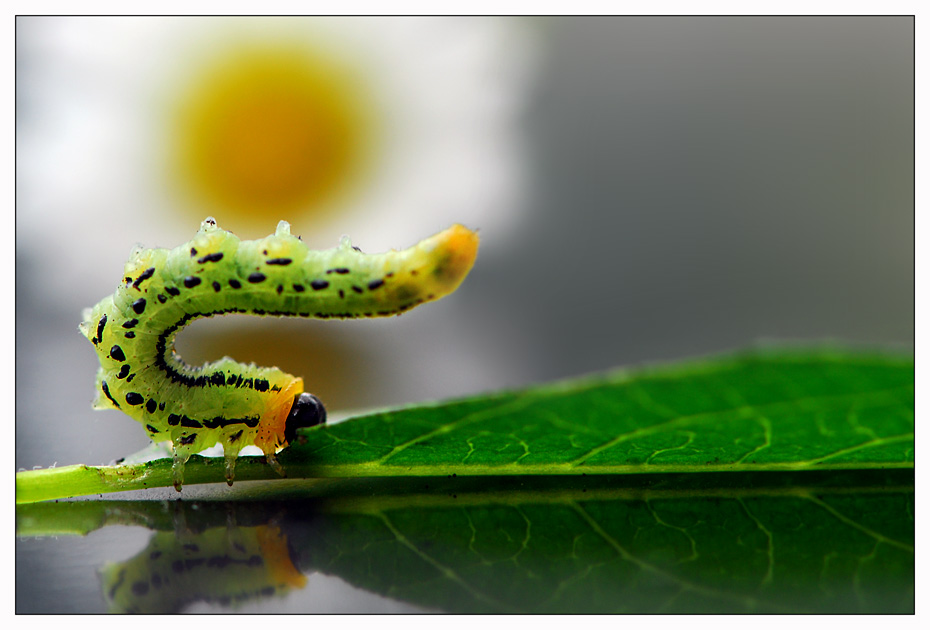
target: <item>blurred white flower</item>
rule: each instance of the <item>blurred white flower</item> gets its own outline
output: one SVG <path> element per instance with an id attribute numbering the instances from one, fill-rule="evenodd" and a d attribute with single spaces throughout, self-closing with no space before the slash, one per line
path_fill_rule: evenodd
<path id="1" fill-rule="evenodd" d="M 52 288 L 65 294 L 79 289 L 81 306 L 92 304 L 115 284 L 132 244 L 172 247 L 191 237 L 207 214 L 244 239 L 272 233 L 279 219 L 287 219 L 310 247 L 333 247 L 344 233 L 367 252 L 405 247 L 456 221 L 497 235 L 513 222 L 521 207 L 523 156 L 518 121 L 533 74 L 534 47 L 523 23 L 516 19 L 474 18 L 35 18 L 17 19 L 18 141 L 17 249 Z"/>

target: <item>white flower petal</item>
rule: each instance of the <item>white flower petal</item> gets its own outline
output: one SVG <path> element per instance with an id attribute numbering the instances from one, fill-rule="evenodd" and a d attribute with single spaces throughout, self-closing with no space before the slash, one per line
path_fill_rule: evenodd
<path id="1" fill-rule="evenodd" d="M 522 23 L 514 19 L 413 18 L 409 19 L 341 18 L 239 19 L 209 18 L 30 18 L 19 21 L 20 89 L 17 249 L 55 291 L 97 291 L 115 284 L 128 251 L 135 244 L 172 247 L 193 235 L 203 216 L 215 213 L 220 226 L 232 228 L 217 211 L 202 211 L 196 202 L 173 191 L 163 164 L 166 128 L 165 108 L 182 79 L 196 73 L 207 51 L 234 36 L 243 42 L 302 36 L 361 69 L 382 122 L 383 138 L 369 172 L 334 212 L 321 216 L 276 216 L 254 233 L 239 233 L 245 239 L 270 234 L 279 219 L 286 219 L 311 247 L 331 247 L 346 233 L 367 252 L 405 247 L 454 222 L 498 233 L 516 224 L 522 200 L 522 152 L 518 121 L 533 75 L 533 41 Z M 94 293 L 80 297 L 86 303 L 103 296 Z M 60 274 L 64 260 L 69 273 Z"/>

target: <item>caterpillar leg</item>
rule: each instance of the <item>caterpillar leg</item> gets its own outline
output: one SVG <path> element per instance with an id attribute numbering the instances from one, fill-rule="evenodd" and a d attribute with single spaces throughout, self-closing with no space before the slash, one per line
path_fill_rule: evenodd
<path id="1" fill-rule="evenodd" d="M 287 477 L 285 470 L 277 460 L 274 453 L 265 453 L 265 457 L 268 464 L 282 477 Z"/>
<path id="2" fill-rule="evenodd" d="M 174 453 L 172 467 L 172 480 L 176 491 L 180 492 L 182 488 L 183 480 L 184 465 L 190 456 L 189 452 L 182 451 L 175 448 Z"/>
<path id="3" fill-rule="evenodd" d="M 238 457 L 240 446 L 226 442 L 223 444 L 225 463 L 225 477 L 228 485 L 232 487 L 234 479 L 235 464 Z"/>

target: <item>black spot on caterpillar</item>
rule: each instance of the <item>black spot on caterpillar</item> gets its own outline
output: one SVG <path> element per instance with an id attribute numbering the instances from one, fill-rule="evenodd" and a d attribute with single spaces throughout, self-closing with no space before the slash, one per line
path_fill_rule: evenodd
<path id="1" fill-rule="evenodd" d="M 255 367 L 226 358 L 201 366 L 188 366 L 173 351 L 177 332 L 191 320 L 230 313 L 321 318 L 352 318 L 396 315 L 455 291 L 471 268 L 477 255 L 478 235 L 458 224 L 405 250 L 363 255 L 345 237 L 337 248 L 314 252 L 290 232 L 289 223 L 281 221 L 274 235 L 253 241 L 242 241 L 207 218 L 191 241 L 174 249 L 136 249 L 121 276 L 128 279 L 116 292 L 85 312 L 79 331 L 94 344 L 100 363 L 97 377 L 95 409 L 120 409 L 142 424 L 148 433 L 170 441 L 174 452 L 173 476 L 176 489 L 182 488 L 184 463 L 193 454 L 220 442 L 224 448 L 227 481 L 232 484 L 236 457 L 243 446 L 256 445 L 281 475 L 285 474 L 274 454 L 296 439 L 298 428 L 325 423 L 325 409 L 317 397 L 303 391 L 303 380 L 273 367 Z M 123 335 L 130 328 L 136 335 Z"/>
<path id="2" fill-rule="evenodd" d="M 105 314 L 98 323 L 96 335 L 95 337 L 91 338 L 91 342 L 96 345 L 102 340 L 103 334 L 107 320 L 107 316 Z"/>
<path id="3" fill-rule="evenodd" d="M 155 268 L 147 268 L 133 283 L 133 288 L 139 289 L 142 282 L 150 278 L 154 274 Z"/>

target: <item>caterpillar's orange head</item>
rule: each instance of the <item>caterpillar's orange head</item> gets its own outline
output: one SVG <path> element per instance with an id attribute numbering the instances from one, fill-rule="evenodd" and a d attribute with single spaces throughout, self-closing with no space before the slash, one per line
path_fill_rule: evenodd
<path id="1" fill-rule="evenodd" d="M 289 444 L 296 439 L 297 429 L 325 423 L 327 413 L 322 403 L 317 397 L 303 391 L 303 380 L 296 378 L 278 394 L 260 419 L 259 428 L 255 438 L 255 443 L 266 455 L 273 454 L 279 449 Z"/>

